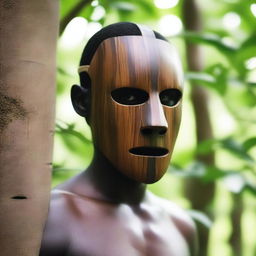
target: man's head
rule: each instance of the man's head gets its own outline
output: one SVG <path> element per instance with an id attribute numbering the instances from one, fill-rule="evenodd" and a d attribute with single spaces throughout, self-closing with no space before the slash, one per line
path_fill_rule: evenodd
<path id="1" fill-rule="evenodd" d="M 181 115 L 181 104 L 183 77 L 181 66 L 175 49 L 159 34 L 145 27 L 130 23 L 117 23 L 104 28 L 93 36 L 89 41 L 83 52 L 80 64 L 80 74 L 81 86 L 73 86 L 71 94 L 73 105 L 77 113 L 86 118 L 92 130 L 92 134 L 95 147 L 102 152 L 107 159 L 120 171 L 127 176 L 138 181 L 146 183 L 153 183 L 160 179 L 168 167 L 179 128 Z"/>

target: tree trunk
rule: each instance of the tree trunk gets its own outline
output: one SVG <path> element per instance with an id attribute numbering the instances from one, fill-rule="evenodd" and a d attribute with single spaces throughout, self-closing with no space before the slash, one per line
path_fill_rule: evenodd
<path id="1" fill-rule="evenodd" d="M 196 84 L 192 84 L 192 93 L 191 97 L 196 119 L 197 144 L 204 140 L 212 138 L 212 131 L 209 117 L 208 106 L 208 100 L 207 91 L 203 88 Z M 186 182 L 186 196 L 190 201 L 193 208 L 202 212 L 209 213 L 209 205 L 212 201 L 214 196 L 214 184 L 204 184 L 199 180 L 194 179 Z M 200 31 L 201 27 L 200 15 L 196 4 L 195 0 L 184 0 L 183 11 L 185 30 Z M 188 69 L 192 71 L 198 71 L 202 70 L 204 65 L 202 52 L 199 46 L 186 42 Z M 207 256 L 208 240 L 209 233 L 206 227 L 199 224 L 198 227 L 200 252 L 198 256 Z M 197 156 L 197 160 L 198 160 L 208 165 L 214 164 L 214 155 L 213 154 L 206 156 Z"/>
<path id="2" fill-rule="evenodd" d="M 233 194 L 232 199 L 233 197 L 233 205 L 231 213 L 232 233 L 231 231 L 230 241 L 229 241 L 233 252 L 232 256 L 241 256 L 242 254 L 242 233 L 241 220 L 243 209 L 243 202 L 241 194 Z"/>
<path id="3" fill-rule="evenodd" d="M 58 31 L 58 0 L 1 0 L 0 5 L 0 101 L 0 233 L 0 245 L 1 255 L 20 256 L 33 256 L 38 255 L 44 223 L 47 213 L 50 189 L 51 171 L 52 144 L 54 125 L 55 83 L 56 63 L 55 65 L 56 42 Z"/>

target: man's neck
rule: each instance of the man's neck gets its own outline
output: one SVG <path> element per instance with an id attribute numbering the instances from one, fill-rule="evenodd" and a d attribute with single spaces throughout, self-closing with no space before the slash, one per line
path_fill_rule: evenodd
<path id="1" fill-rule="evenodd" d="M 99 200 L 105 200 L 114 203 L 119 203 L 138 204 L 144 200 L 145 198 L 146 185 L 142 183 L 133 180 L 129 178 L 124 175 L 113 166 L 106 158 L 102 153 L 95 149 L 93 161 L 86 171 L 81 174 L 80 177 L 86 183 L 93 188 L 94 194 Z"/>

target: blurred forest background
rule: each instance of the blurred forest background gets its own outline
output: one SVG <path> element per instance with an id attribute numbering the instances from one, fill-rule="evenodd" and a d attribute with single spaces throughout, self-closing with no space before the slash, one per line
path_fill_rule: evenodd
<path id="1" fill-rule="evenodd" d="M 148 187 L 156 194 L 171 200 L 187 209 L 198 225 L 200 245 L 200 256 L 256 256 L 256 250 L 256 138 L 256 2 L 251 0 L 125 0 L 77 0 L 73 1 L 61 0 L 61 13 L 57 60 L 57 98 L 56 129 L 54 153 L 53 187 L 86 168 L 92 159 L 93 151 L 90 130 L 85 121 L 76 115 L 72 107 L 69 94 L 72 84 L 79 84 L 77 70 L 82 50 L 89 38 L 103 26 L 120 21 L 128 21 L 145 24 L 167 37 L 179 49 L 185 72 L 185 90 L 183 100 L 183 115 L 181 127 L 174 154 L 168 172 L 161 181 Z"/>

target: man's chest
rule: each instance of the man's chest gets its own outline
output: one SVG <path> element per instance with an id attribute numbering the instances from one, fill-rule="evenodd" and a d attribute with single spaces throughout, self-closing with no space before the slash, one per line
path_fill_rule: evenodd
<path id="1" fill-rule="evenodd" d="M 93 216 L 85 221 L 79 221 L 79 225 L 75 225 L 71 232 L 69 250 L 67 254 L 69 256 L 189 256 L 189 252 L 187 244 L 185 240 L 172 222 L 166 218 L 162 217 L 154 221 L 141 221 L 141 219 L 133 217 L 125 217 L 116 215 L 108 218 L 99 218 Z"/>

